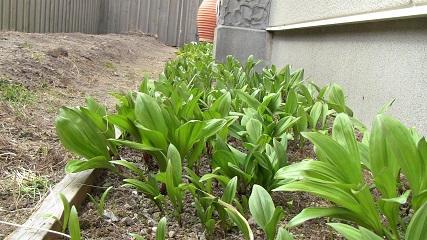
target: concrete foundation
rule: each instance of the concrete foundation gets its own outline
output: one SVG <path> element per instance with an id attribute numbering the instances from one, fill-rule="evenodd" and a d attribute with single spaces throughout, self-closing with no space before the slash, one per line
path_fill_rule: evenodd
<path id="1" fill-rule="evenodd" d="M 223 61 L 228 55 L 232 55 L 240 61 L 245 62 L 251 54 L 253 55 L 255 60 L 264 60 L 261 65 L 257 66 L 256 70 L 261 70 L 265 66 L 271 65 L 270 64 L 272 41 L 272 35 L 265 30 L 261 30 L 249 28 L 233 27 L 220 25 L 216 29 L 214 47 L 214 57 L 219 61 Z"/>

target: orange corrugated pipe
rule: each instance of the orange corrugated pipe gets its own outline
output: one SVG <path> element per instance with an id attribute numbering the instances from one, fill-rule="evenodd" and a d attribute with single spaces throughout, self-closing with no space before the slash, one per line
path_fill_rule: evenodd
<path id="1" fill-rule="evenodd" d="M 204 41 L 213 43 L 214 39 L 214 33 L 217 22 L 216 15 L 216 0 L 204 0 L 200 6 L 198 10 L 197 19 L 198 31 L 199 37 L 199 41 Z"/>

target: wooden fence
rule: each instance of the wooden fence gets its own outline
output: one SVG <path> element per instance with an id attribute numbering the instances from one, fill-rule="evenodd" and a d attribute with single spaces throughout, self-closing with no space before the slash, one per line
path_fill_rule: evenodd
<path id="1" fill-rule="evenodd" d="M 203 0 L 105 0 L 106 6 L 104 10 L 109 13 L 103 15 L 108 17 L 102 20 L 100 26 L 101 33 L 118 33 L 138 30 L 148 34 L 157 35 L 159 40 L 173 46 L 180 46 L 186 43 L 196 40 L 197 26 L 197 9 Z"/>
<path id="2" fill-rule="evenodd" d="M 157 36 L 160 41 L 172 46 L 180 46 L 184 44 L 196 40 L 197 26 L 197 11 L 199 6 L 203 0 L 0 0 L 0 30 L 9 30 L 13 31 L 47 33 L 64 32 L 80 32 L 92 34 L 121 33 L 132 31 L 140 31 Z"/>
<path id="3" fill-rule="evenodd" d="M 26 32 L 52 33 L 59 32 L 79 32 L 95 34 L 98 33 L 100 14 L 100 5 L 103 0 L 0 0 L 0 30 L 8 30 Z"/>

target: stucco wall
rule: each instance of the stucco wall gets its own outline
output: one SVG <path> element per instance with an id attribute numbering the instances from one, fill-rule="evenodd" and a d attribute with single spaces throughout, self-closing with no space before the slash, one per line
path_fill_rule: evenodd
<path id="1" fill-rule="evenodd" d="M 354 111 L 355 117 L 370 125 L 373 118 L 382 106 L 391 100 L 397 99 L 387 113 L 401 120 L 408 126 L 415 126 L 422 134 L 427 135 L 427 17 L 420 18 L 349 25 L 274 32 L 271 62 L 279 67 L 289 63 L 296 68 L 305 68 L 305 76 L 319 84 L 338 83 L 343 87 L 348 96 L 347 100 L 349 105 Z"/>
<path id="2" fill-rule="evenodd" d="M 292 0 L 272 0 L 271 6 L 269 26 L 279 26 L 288 24 L 304 22 L 330 18 L 350 15 L 396 8 L 408 6 L 413 4 L 411 0 L 331 0 L 302 0 L 298 1 Z M 426 0 L 419 0 L 416 2 L 426 2 Z"/>

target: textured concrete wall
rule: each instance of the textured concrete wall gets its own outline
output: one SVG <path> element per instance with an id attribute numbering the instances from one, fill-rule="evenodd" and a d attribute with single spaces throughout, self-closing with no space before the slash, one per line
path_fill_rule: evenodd
<path id="1" fill-rule="evenodd" d="M 267 32 L 268 31 L 262 30 L 236 27 L 222 26 L 216 27 L 214 50 L 214 56 L 217 60 L 222 61 L 229 55 L 233 55 L 238 61 L 246 62 L 249 56 L 253 55 L 255 60 L 264 60 L 261 65 L 257 66 L 256 70 L 262 70 L 263 67 L 270 64 L 272 41 L 272 35 Z M 241 39 L 237 41 L 236 39 Z"/>
<path id="2" fill-rule="evenodd" d="M 395 104 L 386 112 L 402 121 L 408 126 L 415 126 L 422 134 L 427 135 L 427 69 L 427 17 L 421 18 L 360 24 L 285 31 L 274 33 L 272 52 L 272 64 L 282 67 L 286 64 L 292 64 L 296 68 L 305 68 L 305 76 L 315 82 L 323 85 L 329 83 L 335 83 L 341 84 L 348 96 L 347 100 L 349 105 L 354 111 L 355 117 L 370 125 L 373 118 L 382 106 L 391 100 L 396 99 Z"/>
<path id="3" fill-rule="evenodd" d="M 427 0 L 413 0 L 412 2 L 415 4 L 427 4 Z"/>
<path id="4" fill-rule="evenodd" d="M 410 5 L 412 1 L 410 0 L 348 0 L 344 1 L 340 0 L 303 0 L 299 1 L 291 0 L 272 0 L 271 4 L 270 19 L 269 26 L 277 26 L 289 24 L 323 19 L 343 16 L 382 10 L 396 8 Z M 426 0 L 417 0 L 420 2 Z"/>
<path id="5" fill-rule="evenodd" d="M 218 21 L 220 25 L 230 26 L 251 28 L 260 29 L 264 29 L 267 27 L 270 8 L 270 4 L 271 0 L 220 0 L 219 4 Z"/>

